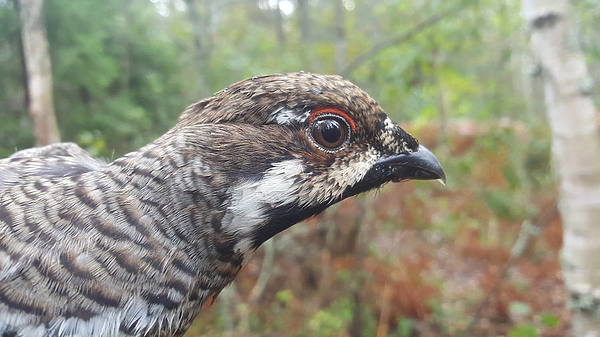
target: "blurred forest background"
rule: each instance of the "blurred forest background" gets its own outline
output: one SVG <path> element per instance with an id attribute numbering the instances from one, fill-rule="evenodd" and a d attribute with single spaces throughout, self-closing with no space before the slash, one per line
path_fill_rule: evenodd
<path id="1" fill-rule="evenodd" d="M 179 113 L 188 105 L 236 81 L 261 74 L 299 70 L 342 74 L 368 91 L 396 121 L 401 122 L 439 157 L 449 177 L 446 188 L 427 182 L 391 184 L 374 193 L 340 203 L 319 216 L 294 227 L 265 244 L 231 287 L 225 289 L 213 307 L 203 313 L 186 336 L 397 336 L 508 336 L 512 337 L 567 336 L 570 322 L 558 253 L 562 243 L 561 221 L 557 208 L 557 186 L 550 166 L 550 132 L 546 120 L 540 67 L 530 55 L 527 30 L 516 0 L 164 0 L 96 1 L 46 0 L 43 10 L 51 59 L 56 113 L 62 140 L 76 142 L 94 155 L 111 160 L 158 137 L 175 123 Z M 18 1 L 0 0 L 0 158 L 36 143 L 28 112 Z M 600 79 L 600 3 L 593 0 L 573 1 L 582 46 L 593 78 Z"/>

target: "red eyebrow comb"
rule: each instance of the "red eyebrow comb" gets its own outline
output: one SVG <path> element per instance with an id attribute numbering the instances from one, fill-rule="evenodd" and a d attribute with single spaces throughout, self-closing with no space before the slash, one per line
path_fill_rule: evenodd
<path id="1" fill-rule="evenodd" d="M 309 120 L 312 121 L 320 115 L 325 114 L 333 114 L 338 115 L 344 119 L 350 126 L 353 132 L 357 129 L 357 125 L 353 118 L 346 112 L 340 109 L 332 107 L 319 107 L 314 109 L 309 116 Z"/>

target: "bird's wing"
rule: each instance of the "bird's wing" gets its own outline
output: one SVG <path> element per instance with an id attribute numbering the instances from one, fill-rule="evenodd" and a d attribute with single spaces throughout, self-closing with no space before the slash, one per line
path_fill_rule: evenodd
<path id="1" fill-rule="evenodd" d="M 52 178 L 72 176 L 99 169 L 105 164 L 92 158 L 89 154 L 74 143 L 58 143 L 46 146 L 31 148 L 17 152 L 5 159 L 0 159 L 0 199 L 6 190 L 12 186 L 19 185 L 38 178 Z M 0 263 L 0 282 L 4 281 L 18 274 L 26 261 L 24 260 L 8 265 Z M 0 236 L 0 244 L 3 238 Z M 0 228 L 0 233 L 2 233 L 2 228 Z"/>
<path id="2" fill-rule="evenodd" d="M 85 151 L 73 143 L 60 143 L 18 151 L 8 158 L 0 159 L 0 336 L 14 336 L 18 337 L 35 336 L 45 337 L 102 336 L 127 336 L 118 332 L 118 312 L 107 311 L 105 318 L 103 312 L 89 317 L 90 322 L 77 318 L 86 316 L 75 310 L 70 316 L 60 315 L 52 317 L 60 304 L 48 302 L 52 298 L 47 289 L 70 289 L 53 279 L 58 277 L 60 269 L 59 255 L 67 251 L 64 247 L 75 246 L 72 242 L 68 243 L 60 242 L 42 249 L 36 246 L 43 242 L 42 233 L 51 233 L 51 218 L 55 213 L 43 215 L 39 209 L 47 207 L 31 201 L 19 205 L 15 204 L 14 198 L 2 198 L 9 195 L 13 189 L 30 184 L 39 179 L 48 179 L 75 176 L 102 168 L 106 164 L 93 158 Z M 37 229 L 36 235 L 32 234 L 32 242 L 26 241 L 21 234 L 27 232 L 25 221 L 26 217 Z M 53 268 L 51 277 L 44 278 L 41 273 L 49 268 Z M 60 204 L 52 204 L 52 199 L 47 208 L 58 212 Z M 47 282 L 51 284 L 50 280 L 54 281 L 54 285 L 36 287 L 36 283 Z M 49 316 L 42 319 L 41 310 L 49 310 Z M 19 191 L 12 193 L 18 195 L 24 191 Z"/>
<path id="3" fill-rule="evenodd" d="M 77 145 L 73 143 L 59 143 L 50 145 L 23 150 L 15 153 L 9 157 L 4 159 L 0 159 L 0 192 L 9 187 L 37 177 L 51 178 L 66 177 L 80 174 L 98 169 L 104 166 L 104 162 L 95 159 Z"/>

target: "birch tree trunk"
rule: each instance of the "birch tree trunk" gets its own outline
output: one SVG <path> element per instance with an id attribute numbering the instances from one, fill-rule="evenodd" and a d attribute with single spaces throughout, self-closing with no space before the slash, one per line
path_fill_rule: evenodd
<path id="1" fill-rule="evenodd" d="M 547 114 L 553 135 L 553 155 L 556 168 L 560 181 L 560 209 L 564 224 L 564 237 L 562 253 L 562 269 L 566 285 L 569 290 L 573 322 L 573 335 L 579 337 L 600 337 L 600 133 L 596 111 L 590 96 L 592 83 L 590 79 L 583 55 L 577 43 L 574 19 L 568 0 L 522 0 L 522 13 L 528 24 L 531 31 L 531 45 L 533 52 L 541 64 L 545 78 L 545 95 Z"/>
<path id="2" fill-rule="evenodd" d="M 21 26 L 22 44 L 26 73 L 28 97 L 28 110 L 33 122 L 37 146 L 44 145 L 60 141 L 60 134 L 58 129 L 54 110 L 51 66 L 45 27 L 43 21 L 42 12 L 43 0 L 19 0 Z"/>

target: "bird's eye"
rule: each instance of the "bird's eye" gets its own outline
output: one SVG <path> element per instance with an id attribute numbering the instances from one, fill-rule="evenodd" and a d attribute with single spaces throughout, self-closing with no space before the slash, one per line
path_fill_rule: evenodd
<path id="1" fill-rule="evenodd" d="M 349 139 L 350 133 L 350 127 L 344 119 L 335 115 L 324 115 L 315 121 L 310 128 L 310 134 L 312 139 L 325 151 L 336 151 L 341 149 L 346 144 Z"/>

